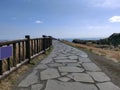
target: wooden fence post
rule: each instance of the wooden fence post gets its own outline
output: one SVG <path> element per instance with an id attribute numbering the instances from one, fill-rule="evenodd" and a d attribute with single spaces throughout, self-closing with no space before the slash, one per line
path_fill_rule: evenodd
<path id="1" fill-rule="evenodd" d="M 46 51 L 46 38 L 45 37 L 47 36 L 43 35 L 42 37 L 43 37 L 42 41 L 43 39 L 42 44 L 42 45 L 44 53 L 45 55 Z"/>
<path id="2" fill-rule="evenodd" d="M 0 74 L 1 76 L 3 72 L 2 69 L 2 60 L 0 60 Z"/>
<path id="3" fill-rule="evenodd" d="M 7 58 L 7 70 L 10 70 L 11 65 L 10 64 L 10 58 L 11 57 Z M 9 46 L 9 45 L 8 44 L 8 46 Z"/>
<path id="4" fill-rule="evenodd" d="M 27 39 L 26 44 L 26 58 L 28 59 L 28 63 L 30 63 L 31 56 L 30 55 L 30 37 L 31 36 L 27 35 L 24 37 Z"/>
<path id="5" fill-rule="evenodd" d="M 49 47 L 52 46 L 52 36 L 48 36 L 49 38 Z"/>
<path id="6" fill-rule="evenodd" d="M 49 47 L 52 46 L 52 36 L 49 36 Z"/>
<path id="7" fill-rule="evenodd" d="M 0 74 L 1 76 L 3 72 L 2 68 L 3 70 L 2 65 L 2 60 L 0 60 Z M 1 50 L 0 53 L 1 54 Z M 1 47 L 1 46 L 0 45 L 0 47 Z M 1 56 L 2 55 L 0 55 L 0 56 Z"/>
<path id="8" fill-rule="evenodd" d="M 13 43 L 13 67 L 16 67 L 16 43 Z"/>
<path id="9" fill-rule="evenodd" d="M 53 38 L 51 36 L 50 38 L 50 44 L 52 47 L 52 42 Z"/>

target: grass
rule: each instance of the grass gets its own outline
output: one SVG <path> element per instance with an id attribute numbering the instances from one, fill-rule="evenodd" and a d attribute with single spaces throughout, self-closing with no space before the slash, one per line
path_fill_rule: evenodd
<path id="1" fill-rule="evenodd" d="M 14 72 L 6 78 L 0 82 L 0 90 L 11 90 L 12 86 L 16 83 L 17 79 L 26 72 L 29 68 L 29 66 L 27 65 L 23 65 L 23 66 Z"/>
<path id="2" fill-rule="evenodd" d="M 48 55 L 49 55 L 53 48 L 52 46 L 46 53 L 47 54 L 43 54 L 37 57 L 30 62 L 30 64 L 27 64 L 23 65 L 17 70 L 4 79 L 0 81 L 0 90 L 11 90 L 12 88 L 16 83 L 19 78 L 24 74 L 26 73 L 24 72 L 26 72 L 31 68 L 32 68 L 36 65 L 43 59 Z"/>
<path id="3" fill-rule="evenodd" d="M 90 51 L 96 54 L 103 56 L 105 56 L 105 57 L 110 59 L 116 62 L 120 62 L 120 51 L 110 50 L 103 49 L 101 48 L 97 48 L 93 46 L 91 46 L 80 44 L 73 43 L 65 41 L 62 41 L 65 43 L 74 47 L 79 48 L 85 49 Z"/>

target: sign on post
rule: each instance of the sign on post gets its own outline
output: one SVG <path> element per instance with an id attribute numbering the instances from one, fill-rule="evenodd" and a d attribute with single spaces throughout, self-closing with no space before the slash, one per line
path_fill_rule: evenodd
<path id="1" fill-rule="evenodd" d="M 12 56 L 12 46 L 7 46 L 3 47 L 0 47 L 0 60 L 8 58 Z"/>

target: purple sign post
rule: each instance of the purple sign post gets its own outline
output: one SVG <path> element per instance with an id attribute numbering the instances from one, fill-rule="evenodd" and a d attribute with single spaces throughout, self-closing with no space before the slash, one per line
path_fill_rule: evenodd
<path id="1" fill-rule="evenodd" d="M 10 70 L 10 62 L 9 57 L 13 56 L 12 55 L 12 46 L 6 46 L 4 47 L 0 47 L 0 75 L 2 75 L 2 61 L 3 59 L 7 59 L 8 58 L 9 65 L 8 63 L 8 65 Z"/>
<path id="2" fill-rule="evenodd" d="M 11 56 L 12 56 L 12 46 L 7 46 L 5 47 L 0 47 L 0 60 L 8 58 Z"/>

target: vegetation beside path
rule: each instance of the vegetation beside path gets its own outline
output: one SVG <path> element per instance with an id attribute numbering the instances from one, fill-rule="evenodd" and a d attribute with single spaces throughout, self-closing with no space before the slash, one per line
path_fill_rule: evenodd
<path id="1" fill-rule="evenodd" d="M 12 90 L 12 89 L 17 82 L 20 78 L 22 76 L 27 72 L 34 67 L 43 59 L 48 55 L 49 55 L 53 48 L 52 46 L 46 53 L 47 54 L 42 54 L 32 60 L 31 60 L 30 64 L 26 64 L 21 66 L 21 67 L 11 74 L 4 79 L 0 81 L 0 90 Z"/>
<path id="2" fill-rule="evenodd" d="M 73 43 L 65 41 L 62 41 L 65 43 L 74 47 L 85 49 L 90 51 L 98 55 L 104 56 L 109 59 L 115 61 L 113 62 L 118 62 L 119 64 L 120 60 L 120 51 L 108 50 L 100 48 L 97 48 L 93 46 L 91 46 L 80 44 Z"/>

